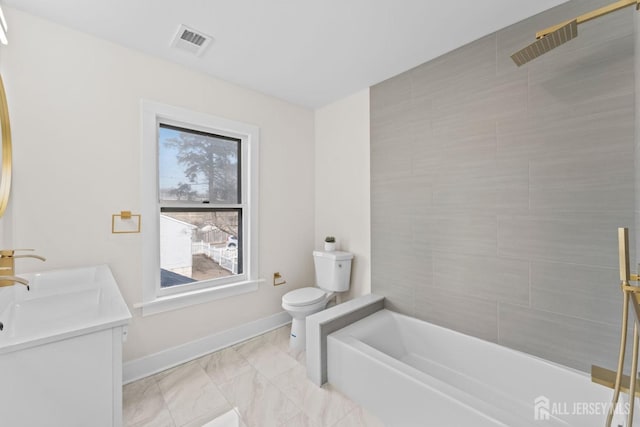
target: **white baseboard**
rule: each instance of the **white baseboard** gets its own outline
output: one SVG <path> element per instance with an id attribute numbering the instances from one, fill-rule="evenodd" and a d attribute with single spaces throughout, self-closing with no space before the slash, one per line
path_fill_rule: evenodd
<path id="1" fill-rule="evenodd" d="M 198 340 L 194 341 L 134 360 L 123 363 L 123 383 L 126 384 L 162 371 L 224 348 L 238 343 L 262 334 L 287 324 L 291 322 L 291 316 L 284 311 L 279 313 L 260 319 L 223 331 L 208 336 Z"/>

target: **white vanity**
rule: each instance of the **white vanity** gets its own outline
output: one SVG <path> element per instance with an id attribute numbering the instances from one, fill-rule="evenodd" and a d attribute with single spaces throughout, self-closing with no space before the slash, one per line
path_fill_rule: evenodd
<path id="1" fill-rule="evenodd" d="M 15 427 L 45 426 L 50 427 L 118 427 L 122 425 L 122 342 L 126 335 L 128 322 L 131 316 L 108 266 L 107 265 L 20 275 L 30 282 L 30 292 L 21 284 L 0 289 L 0 425 Z"/>

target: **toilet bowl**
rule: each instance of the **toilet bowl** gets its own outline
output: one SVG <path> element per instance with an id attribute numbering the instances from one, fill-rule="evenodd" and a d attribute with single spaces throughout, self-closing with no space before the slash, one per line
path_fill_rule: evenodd
<path id="1" fill-rule="evenodd" d="M 292 317 L 290 348 L 302 350 L 306 345 L 306 317 L 323 310 L 336 293 L 332 292 L 326 292 L 318 288 L 312 287 L 306 287 L 294 290 L 284 295 L 282 301 L 282 306 Z"/>
<path id="2" fill-rule="evenodd" d="M 292 321 L 290 341 L 290 349 L 304 350 L 306 346 L 306 317 L 325 309 L 330 300 L 335 296 L 336 292 L 343 292 L 349 289 L 352 253 L 334 251 L 330 252 L 322 251 L 313 251 L 318 287 L 304 287 L 289 292 L 282 297 L 282 306 L 292 317 Z"/>

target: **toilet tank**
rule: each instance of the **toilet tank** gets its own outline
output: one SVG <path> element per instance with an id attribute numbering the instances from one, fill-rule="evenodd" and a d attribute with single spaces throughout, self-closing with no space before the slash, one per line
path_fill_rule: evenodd
<path id="1" fill-rule="evenodd" d="M 326 291 L 341 292 L 347 291 L 350 286 L 350 277 L 353 254 L 347 252 L 335 251 L 313 251 L 316 277 L 316 286 Z"/>

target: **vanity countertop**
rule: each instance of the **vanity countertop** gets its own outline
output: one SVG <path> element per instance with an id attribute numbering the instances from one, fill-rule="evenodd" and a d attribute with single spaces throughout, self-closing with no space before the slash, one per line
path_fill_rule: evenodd
<path id="1" fill-rule="evenodd" d="M 18 284 L 13 286 L 0 288 L 0 320 L 2 327 L 0 334 L 0 354 L 7 353 L 72 337 L 124 325 L 130 320 L 131 315 L 110 269 L 106 264 L 87 267 L 55 270 L 19 275 L 30 282 L 30 292 L 25 286 Z"/>

